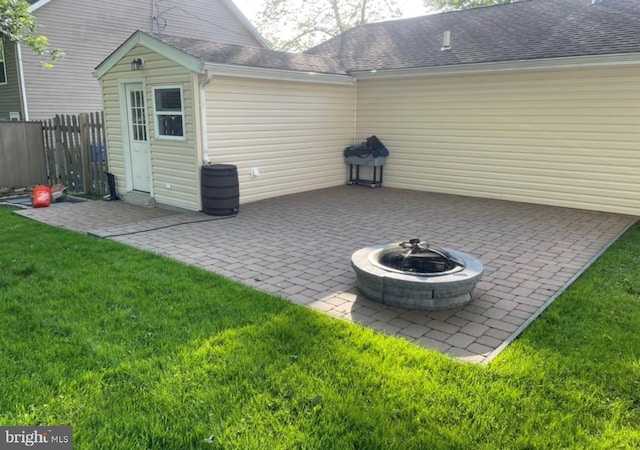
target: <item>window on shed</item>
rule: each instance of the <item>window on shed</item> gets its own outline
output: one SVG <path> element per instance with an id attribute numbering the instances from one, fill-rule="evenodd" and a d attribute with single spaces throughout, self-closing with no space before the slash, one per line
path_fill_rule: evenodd
<path id="1" fill-rule="evenodd" d="M 2 37 L 0 35 L 0 84 L 6 84 L 7 82 L 6 72 L 5 61 L 5 57 Z"/>
<path id="2" fill-rule="evenodd" d="M 154 106 L 156 122 L 156 136 L 159 138 L 184 138 L 184 114 L 181 87 L 174 87 L 154 87 Z"/>

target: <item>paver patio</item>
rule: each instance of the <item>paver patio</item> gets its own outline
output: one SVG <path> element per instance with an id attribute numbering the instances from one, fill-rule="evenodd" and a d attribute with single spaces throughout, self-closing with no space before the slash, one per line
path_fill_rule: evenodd
<path id="1" fill-rule="evenodd" d="M 356 186 L 341 186 L 271 199 L 243 205 L 237 218 L 218 218 L 201 214 L 139 208 L 119 202 L 90 202 L 55 205 L 47 209 L 26 209 L 16 213 L 43 222 L 112 239 L 137 248 L 159 253 L 283 297 L 293 302 L 397 336 L 471 362 L 489 361 L 513 339 L 616 238 L 636 221 L 636 217 L 599 212 L 387 188 L 373 189 Z M 471 303 L 459 309 L 434 312 L 411 311 L 379 304 L 360 296 L 355 286 L 355 275 L 350 266 L 350 256 L 357 249 L 370 245 L 410 239 L 420 238 L 434 244 L 458 249 L 477 256 L 485 266 L 485 274 Z"/>

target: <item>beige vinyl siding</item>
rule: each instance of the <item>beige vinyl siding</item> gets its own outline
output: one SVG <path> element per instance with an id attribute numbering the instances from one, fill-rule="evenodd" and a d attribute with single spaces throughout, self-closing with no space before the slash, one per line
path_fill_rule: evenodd
<path id="1" fill-rule="evenodd" d="M 357 135 L 360 139 L 375 133 L 391 151 L 385 170 L 385 185 L 395 187 L 633 214 L 640 214 L 640 75 L 637 68 L 608 68 L 535 72 L 444 76 L 382 81 L 362 81 L 358 83 Z"/>
<path id="2" fill-rule="evenodd" d="M 100 110 L 102 105 L 99 84 L 92 74 L 96 66 L 114 51 L 136 30 L 191 37 L 199 37 L 238 44 L 259 45 L 249 32 L 229 10 L 222 0 L 191 0 L 185 3 L 174 0 L 156 2 L 162 12 L 159 22 L 163 24 L 162 29 L 154 26 L 152 0 L 53 0 L 34 12 L 39 24 L 39 32 L 47 36 L 53 48 L 61 48 L 65 53 L 65 57 L 56 62 L 56 67 L 52 70 L 43 69 L 37 56 L 31 52 L 23 51 L 26 89 L 31 119 L 49 118 L 58 113 L 67 114 Z"/>
<path id="3" fill-rule="evenodd" d="M 189 71 L 165 58 L 138 45 L 103 77 L 104 106 L 109 164 L 110 171 L 116 175 L 119 193 L 126 193 L 126 169 L 125 160 L 126 136 L 122 130 L 120 108 L 120 83 L 127 80 L 138 81 L 143 77 L 145 86 L 149 138 L 151 155 L 153 194 L 157 203 L 194 210 L 199 210 L 199 187 L 197 174 L 199 165 L 197 154 L 197 135 L 194 120 L 194 96 L 198 88 L 192 83 L 195 79 Z M 168 140 L 155 137 L 155 128 L 153 102 L 153 88 L 161 86 L 182 86 L 185 140 Z M 145 62 L 144 69 L 140 71 L 130 71 L 130 60 L 141 56 Z"/>
<path id="4" fill-rule="evenodd" d="M 15 45 L 5 40 L 3 45 L 4 51 L 4 61 L 6 73 L 6 83 L 0 84 L 0 120 L 9 120 L 9 112 L 19 112 L 23 120 L 20 95 L 19 80 L 17 69 Z"/>
<path id="5" fill-rule="evenodd" d="M 207 124 L 209 160 L 213 163 L 233 164 L 238 167 L 241 203 L 343 184 L 346 180 L 346 171 L 342 154 L 343 148 L 353 142 L 354 86 L 256 80 L 244 78 L 214 77 L 207 87 Z M 256 177 L 250 176 L 250 170 L 255 167 L 259 169 L 260 175 Z"/>
<path id="6" fill-rule="evenodd" d="M 116 77 L 108 74 L 100 80 L 103 96 L 103 105 L 105 128 L 105 136 L 107 151 L 107 158 L 108 170 L 115 175 L 116 187 L 119 194 L 126 192 L 126 176 L 124 152 L 124 131 L 121 124 L 120 99 L 120 90 L 118 81 Z"/>

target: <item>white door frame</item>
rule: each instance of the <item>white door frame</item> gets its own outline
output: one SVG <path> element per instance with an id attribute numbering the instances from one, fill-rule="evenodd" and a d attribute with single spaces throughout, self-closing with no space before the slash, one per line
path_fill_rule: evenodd
<path id="1" fill-rule="evenodd" d="M 122 137 L 123 155 L 125 171 L 125 180 L 127 192 L 134 190 L 134 186 L 133 181 L 134 177 L 132 164 L 131 135 L 131 130 L 129 122 L 129 117 L 127 93 L 127 85 L 132 84 L 141 84 L 145 93 L 147 132 L 147 137 L 150 146 L 150 121 L 148 103 L 146 93 L 146 84 L 144 78 L 130 78 L 128 79 L 121 79 L 118 86 L 119 96 Z M 149 191 L 150 196 L 154 198 L 154 191 L 152 171 L 150 161 L 149 168 L 149 178 L 150 182 Z"/>

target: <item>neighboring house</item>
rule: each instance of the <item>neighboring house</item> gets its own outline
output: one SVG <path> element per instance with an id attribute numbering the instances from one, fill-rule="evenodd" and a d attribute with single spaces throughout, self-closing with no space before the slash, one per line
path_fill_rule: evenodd
<path id="1" fill-rule="evenodd" d="M 0 75 L 0 120 L 18 116 L 23 119 L 45 119 L 57 114 L 75 114 L 103 109 L 99 83 L 92 74 L 96 65 L 134 31 L 161 32 L 173 35 L 185 36 L 222 42 L 264 47 L 268 45 L 246 18 L 230 0 L 28 0 L 32 5 L 30 9 L 39 24 L 38 32 L 48 37 L 52 48 L 58 48 L 65 52 L 65 57 L 55 62 L 55 69 L 45 70 L 40 63 L 41 59 L 24 44 L 16 46 L 4 41 L 4 52 L 0 52 L 0 70 L 4 62 L 5 74 Z"/>
<path id="2" fill-rule="evenodd" d="M 119 192 L 140 191 L 159 203 L 195 210 L 201 209 L 199 170 L 205 162 L 233 164 L 238 167 L 241 203 L 346 183 L 346 168 L 342 155 L 344 147 L 376 134 L 392 152 L 385 167 L 384 186 L 562 206 L 640 215 L 640 0 L 530 0 L 516 3 L 359 26 L 301 55 L 192 39 L 135 33 L 95 69 L 103 87 L 110 170 L 116 175 Z M 131 70 L 130 61 L 140 57 L 149 62 L 140 70 Z M 258 168 L 260 176 L 251 176 L 251 168 Z"/>
<path id="3" fill-rule="evenodd" d="M 14 46 L 9 43 L 4 41 L 0 34 L 0 120 L 20 120 L 21 116 L 20 84 L 17 74 L 17 60 Z"/>

